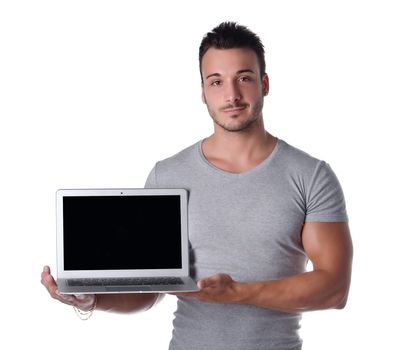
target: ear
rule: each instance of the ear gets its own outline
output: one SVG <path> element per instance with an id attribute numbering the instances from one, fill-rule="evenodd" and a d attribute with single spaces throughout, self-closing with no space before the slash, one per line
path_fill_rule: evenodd
<path id="1" fill-rule="evenodd" d="M 263 94 L 265 96 L 267 96 L 269 92 L 269 78 L 267 74 L 265 73 L 262 78 L 262 82 Z"/>

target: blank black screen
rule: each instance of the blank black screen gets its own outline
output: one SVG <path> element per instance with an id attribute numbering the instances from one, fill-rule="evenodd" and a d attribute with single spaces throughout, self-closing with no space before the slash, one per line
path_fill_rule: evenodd
<path id="1" fill-rule="evenodd" d="M 174 269 L 181 268 L 181 230 L 180 195 L 175 195 L 128 196 L 64 197 L 63 202 L 64 250 L 64 270 L 94 270 L 127 269 L 152 269 L 169 268 Z"/>

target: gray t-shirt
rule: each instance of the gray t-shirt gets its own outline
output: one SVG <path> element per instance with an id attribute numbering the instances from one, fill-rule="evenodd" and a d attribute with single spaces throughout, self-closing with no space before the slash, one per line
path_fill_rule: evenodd
<path id="1" fill-rule="evenodd" d="M 239 174 L 231 173 L 218 168 L 209 162 L 202 153 L 202 140 L 169 158 L 158 162 L 149 175 L 145 186 L 149 188 L 186 188 L 189 192 L 189 227 L 191 274 L 197 280 L 218 273 L 226 273 L 239 282 L 246 282 L 278 279 L 304 272 L 308 260 L 301 244 L 301 231 L 305 221 L 348 221 L 343 193 L 337 178 L 327 163 L 320 161 L 280 140 L 269 157 L 253 169 Z M 300 313 L 284 313 L 251 305 L 217 304 L 200 302 L 193 299 L 179 297 L 175 314 L 173 335 L 169 350 L 235 350 L 260 350 L 301 349 L 302 342 L 298 334 L 301 317 Z"/>

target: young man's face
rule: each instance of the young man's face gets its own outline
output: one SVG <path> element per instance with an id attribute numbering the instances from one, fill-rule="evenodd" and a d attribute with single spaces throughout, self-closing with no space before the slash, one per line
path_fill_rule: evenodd
<path id="1" fill-rule="evenodd" d="M 246 129 L 253 124 L 253 122 L 262 117 L 263 98 L 268 92 L 269 87 L 267 74 L 261 77 L 257 56 L 253 50 L 245 48 L 225 49 L 221 49 L 209 48 L 203 57 L 201 68 L 203 78 L 202 91 L 202 97 L 207 106 L 209 113 L 217 126 L 231 132 L 241 131 Z"/>

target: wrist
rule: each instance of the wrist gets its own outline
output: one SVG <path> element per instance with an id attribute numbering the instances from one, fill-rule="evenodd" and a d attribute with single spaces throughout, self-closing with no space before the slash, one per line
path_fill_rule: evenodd
<path id="1" fill-rule="evenodd" d="M 98 299 L 96 294 L 94 297 L 92 305 L 87 309 L 82 309 L 78 307 L 75 306 L 73 307 L 76 314 L 81 320 L 87 320 L 92 316 L 93 312 L 96 308 Z"/>
<path id="2" fill-rule="evenodd" d="M 261 293 L 261 288 L 262 290 L 261 284 L 257 283 L 237 283 L 236 287 L 237 291 L 236 294 L 238 299 L 237 303 L 242 304 L 257 305 L 258 303 L 258 297 Z"/>
<path id="3" fill-rule="evenodd" d="M 242 304 L 248 304 L 249 296 L 250 293 L 249 288 L 249 283 L 235 282 L 234 288 L 235 292 L 235 303 Z"/>

